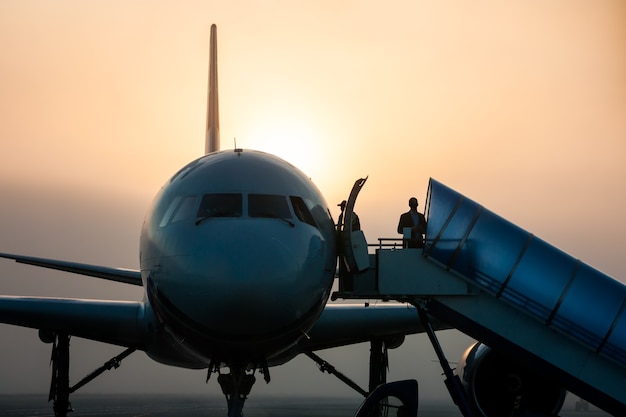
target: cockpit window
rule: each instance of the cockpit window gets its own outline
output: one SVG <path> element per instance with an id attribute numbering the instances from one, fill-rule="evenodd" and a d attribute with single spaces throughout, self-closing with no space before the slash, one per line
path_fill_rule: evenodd
<path id="1" fill-rule="evenodd" d="M 197 196 L 187 196 L 182 198 L 182 200 L 179 205 L 172 218 L 171 223 L 179 222 L 180 221 L 193 218 L 194 209 L 195 209 L 196 202 Z"/>
<path id="2" fill-rule="evenodd" d="M 288 219 L 292 217 L 289 208 L 287 201 L 285 196 L 264 194 L 250 194 L 248 197 L 248 213 L 250 217 L 258 217 Z"/>
<path id="3" fill-rule="evenodd" d="M 176 196 L 171 202 L 161 220 L 159 227 L 165 227 L 167 224 L 176 222 L 190 218 L 193 216 L 193 212 L 196 200 L 196 196 Z"/>
<path id="4" fill-rule="evenodd" d="M 299 220 L 312 226 L 317 228 L 317 226 L 313 217 L 302 198 L 294 196 L 289 196 L 296 216 Z"/>
<path id="5" fill-rule="evenodd" d="M 197 217 L 199 221 L 214 217 L 242 217 L 242 195 L 234 193 L 216 193 L 214 194 L 205 194 L 202 198 L 200 206 L 197 213 Z"/>

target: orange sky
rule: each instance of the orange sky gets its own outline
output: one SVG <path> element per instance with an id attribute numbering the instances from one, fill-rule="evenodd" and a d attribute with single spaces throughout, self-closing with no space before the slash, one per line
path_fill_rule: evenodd
<path id="1" fill-rule="evenodd" d="M 288 1 L 132 1 L 31 1 L 3 0 L 0 4 L 0 186 L 7 198 L 0 205 L 0 250 L 28 249 L 32 255 L 58 256 L 80 253 L 69 259 L 105 263 L 113 258 L 128 267 L 136 267 L 141 216 L 159 187 L 180 167 L 203 153 L 204 139 L 209 25 L 218 24 L 219 71 L 222 148 L 232 148 L 234 136 L 238 146 L 276 153 L 304 170 L 321 189 L 336 216 L 336 204 L 347 196 L 356 177 L 370 176 L 356 207 L 368 240 L 394 236 L 399 213 L 407 210 L 407 198 L 414 194 L 423 202 L 429 177 L 435 178 L 558 247 L 623 281 L 626 199 L 626 7 L 622 1 L 417 1 L 317 2 L 302 5 Z M 119 229 L 102 233 L 90 217 L 79 228 L 106 236 L 107 251 L 99 252 L 98 240 L 63 247 L 47 237 L 51 222 L 31 224 L 36 212 L 26 218 L 21 202 L 33 202 L 44 188 L 53 200 L 57 189 L 72 189 L 76 201 L 105 198 L 130 215 Z M 79 218 L 69 205 L 59 212 L 58 221 L 64 216 Z M 32 238 L 18 242 L 17 235 Z"/>
<path id="2" fill-rule="evenodd" d="M 99 192 L 134 194 L 148 201 L 170 174 L 202 152 L 204 128 L 209 23 L 218 23 L 222 148 L 231 148 L 235 136 L 239 147 L 260 149 L 281 155 L 308 173 L 333 205 L 345 198 L 354 179 L 370 175 L 358 208 L 373 237 L 393 234 L 397 214 L 405 209 L 408 195 L 424 198 L 428 177 L 434 177 L 541 236 L 558 237 L 561 229 L 577 231 L 567 238 L 589 236 L 589 229 L 602 228 L 595 241 L 606 241 L 606 234 L 621 237 L 626 230 L 620 215 L 625 211 L 626 77 L 626 14 L 622 2 L 549 1 L 540 4 L 524 2 L 392 2 L 382 7 L 380 2 L 328 2 L 304 7 L 286 2 L 138 2 L 7 1 L 0 3 L 0 107 L 2 114 L 0 175 L 10 183 L 54 182 L 69 187 L 88 186 Z"/>

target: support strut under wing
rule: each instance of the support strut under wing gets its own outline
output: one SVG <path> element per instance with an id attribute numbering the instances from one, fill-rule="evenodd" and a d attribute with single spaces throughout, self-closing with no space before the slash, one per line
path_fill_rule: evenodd
<path id="1" fill-rule="evenodd" d="M 74 386 L 70 386 L 69 374 L 70 360 L 70 335 L 64 332 L 54 334 L 51 360 L 52 368 L 52 376 L 48 401 L 53 401 L 53 409 L 55 417 L 66 417 L 68 413 L 74 411 L 69 400 L 70 395 L 97 377 L 101 375 L 104 371 L 119 367 L 122 360 L 134 352 L 135 348 L 129 348 L 120 354 L 108 361 L 85 377 Z"/>
<path id="2" fill-rule="evenodd" d="M 336 370 L 336 368 L 313 352 L 304 352 L 306 356 L 310 358 L 318 364 L 321 372 L 327 372 L 332 375 L 333 375 L 339 379 L 347 385 L 365 397 L 368 395 L 368 392 L 359 386 L 353 381 L 347 377 L 342 373 Z"/>

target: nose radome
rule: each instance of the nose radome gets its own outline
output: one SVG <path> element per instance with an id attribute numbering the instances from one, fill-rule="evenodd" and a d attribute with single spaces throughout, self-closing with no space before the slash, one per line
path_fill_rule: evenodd
<path id="1" fill-rule="evenodd" d="M 186 292 L 189 299 L 184 304 L 189 314 L 209 328 L 223 334 L 238 336 L 278 332 L 296 322 L 318 302 L 319 295 L 311 286 L 319 286 L 319 282 L 311 282 L 305 265 L 310 251 L 310 239 L 302 240 L 288 224 L 271 220 L 266 222 L 266 228 L 240 228 L 220 237 L 219 242 L 215 239 L 206 239 L 204 244 L 198 244 L 195 249 L 199 255 Z"/>

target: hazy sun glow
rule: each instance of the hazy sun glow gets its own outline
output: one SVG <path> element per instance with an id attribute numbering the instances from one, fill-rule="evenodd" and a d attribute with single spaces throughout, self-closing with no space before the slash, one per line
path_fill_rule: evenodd
<path id="1" fill-rule="evenodd" d="M 274 153 L 303 170 L 319 187 L 331 205 L 345 198 L 355 178 L 371 175 L 358 207 L 364 219 L 372 218 L 372 236 L 393 234 L 397 214 L 405 209 L 408 195 L 425 196 L 428 177 L 435 177 L 512 219 L 529 222 L 521 225 L 550 233 L 552 222 L 543 221 L 548 209 L 567 223 L 584 216 L 565 201 L 565 190 L 577 189 L 585 208 L 605 201 L 607 210 L 618 219 L 626 208 L 624 163 L 626 128 L 626 28 L 623 2 L 594 4 L 554 1 L 547 4 L 483 2 L 470 6 L 460 2 L 453 7 L 425 2 L 398 2 L 388 7 L 365 3 L 311 7 L 283 3 L 280 7 L 241 3 L 226 6 L 198 3 L 183 8 L 139 2 L 126 6 L 69 2 L 65 7 L 45 3 L 29 8 L 16 1 L 5 1 L 0 14 L 0 73 L 2 114 L 0 174 L 5 181 L 73 185 L 149 196 L 183 164 L 201 155 L 203 149 L 209 25 L 218 24 L 221 136 L 223 149 L 239 146 Z M 619 235 L 612 224 L 601 233 Z"/>
<path id="2" fill-rule="evenodd" d="M 422 204 L 431 176 L 572 255 L 624 282 L 624 242 L 626 227 L 626 4 L 623 0 L 477 1 L 390 0 L 294 2 L 188 0 L 182 3 L 170 1 L 41 1 L 1 0 L 0 9 L 0 251 L 133 268 L 138 266 L 138 240 L 143 214 L 161 185 L 184 165 L 203 154 L 209 38 L 210 23 L 218 24 L 221 149 L 238 147 L 274 153 L 302 170 L 323 192 L 335 219 L 356 178 L 370 176 L 355 206 L 368 242 L 380 237 L 396 237 L 397 217 L 406 210 L 408 197 L 417 196 Z M 17 378 L 0 378 L 0 393 L 47 391 L 49 346 L 39 343 L 30 329 L 11 332 L 4 326 L 1 371 Z M 4 263 L 0 272 L 0 293 L 122 298 L 128 290 L 86 279 Z M 94 384 L 116 392 L 135 389 L 206 394 L 202 376 L 177 373 L 147 364 Z M 257 384 L 253 392 L 283 393 L 287 380 L 289 392 L 311 393 L 310 366 L 304 370 L 272 369 L 273 384 Z M 414 379 L 418 353 L 433 349 L 409 344 L 412 350 L 392 371 Z M 319 375 L 322 394 L 348 391 Z M 431 398 L 438 384 L 422 384 L 420 396 Z M 367 373 L 367 366 L 355 361 L 349 374 Z M 89 354 L 86 373 L 98 362 Z M 432 380 L 439 379 L 439 369 L 431 369 Z"/>
<path id="3" fill-rule="evenodd" d="M 273 154 L 278 156 L 300 169 L 312 179 L 318 179 L 324 175 L 324 160 L 320 151 L 321 144 L 319 132 L 316 132 L 314 122 L 294 113 L 287 113 L 278 118 L 272 117 L 262 118 L 247 125 L 248 129 L 244 130 L 242 135 L 237 138 L 237 146 L 241 148 L 249 148 Z"/>

